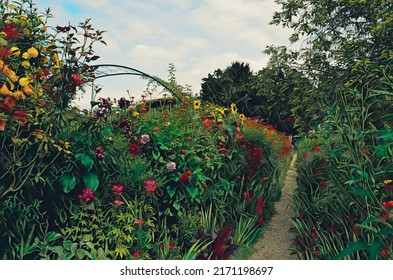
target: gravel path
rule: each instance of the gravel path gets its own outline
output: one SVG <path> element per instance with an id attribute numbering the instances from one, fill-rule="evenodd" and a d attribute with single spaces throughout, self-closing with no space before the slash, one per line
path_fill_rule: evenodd
<path id="1" fill-rule="evenodd" d="M 295 237 L 289 230 L 291 226 L 291 223 L 289 218 L 294 216 L 293 210 L 290 205 L 291 201 L 291 197 L 296 184 L 296 178 L 297 174 L 294 167 L 294 165 L 298 154 L 295 154 L 290 165 L 282 192 L 281 199 L 275 204 L 276 212 L 265 231 L 262 237 L 254 246 L 254 252 L 249 259 L 254 260 L 295 260 L 297 259 L 295 255 L 290 255 L 289 249 Z"/>

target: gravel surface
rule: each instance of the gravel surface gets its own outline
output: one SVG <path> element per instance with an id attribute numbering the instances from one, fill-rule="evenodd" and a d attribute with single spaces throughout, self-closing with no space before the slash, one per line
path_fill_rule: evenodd
<path id="1" fill-rule="evenodd" d="M 276 213 L 271 220 L 262 237 L 254 246 L 254 252 L 249 259 L 254 260 L 295 260 L 297 259 L 295 255 L 290 255 L 290 247 L 295 237 L 293 233 L 289 232 L 291 225 L 290 219 L 289 218 L 294 216 L 293 210 L 291 207 L 291 197 L 296 184 L 296 180 L 297 174 L 294 167 L 294 165 L 298 154 L 295 154 L 290 165 L 282 192 L 281 199 L 275 205 Z"/>

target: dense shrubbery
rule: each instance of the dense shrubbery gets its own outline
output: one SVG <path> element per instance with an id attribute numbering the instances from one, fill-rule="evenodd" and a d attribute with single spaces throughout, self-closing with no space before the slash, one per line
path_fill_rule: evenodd
<path id="1" fill-rule="evenodd" d="M 298 214 L 293 220 L 294 229 L 297 233 L 294 250 L 300 259 L 392 259 L 393 246 L 391 236 L 393 232 L 393 180 L 393 134 L 391 122 L 391 115 L 386 115 L 378 120 L 379 126 L 374 122 L 371 108 L 377 103 L 379 99 L 392 97 L 392 91 L 383 91 L 364 88 L 360 90 L 349 90 L 341 93 L 336 103 L 327 109 L 328 117 L 321 129 L 314 137 L 303 141 L 299 150 L 300 156 L 298 163 L 298 186 L 294 199 L 294 206 Z"/>
<path id="2" fill-rule="evenodd" d="M 81 114 L 78 110 L 70 109 L 70 103 L 91 77 L 88 62 L 97 59 L 92 49 L 92 43 L 102 40 L 100 31 L 93 31 L 88 21 L 80 26 L 57 26 L 52 34 L 47 30 L 45 17 L 40 17 L 30 1 L 26 0 L 14 5 L 2 2 L 0 8 L 5 20 L 0 25 L 1 52 L 0 139 L 1 152 L 0 165 L 0 259 L 226 259 L 240 247 L 248 246 L 260 236 L 265 220 L 270 218 L 274 212 L 273 204 L 280 196 L 281 175 L 290 153 L 289 139 L 267 125 L 239 114 L 234 104 L 229 108 L 217 107 L 185 95 L 174 104 L 165 99 L 166 107 L 151 108 L 147 103 L 121 99 L 117 107 L 106 99 L 99 99 L 91 115 Z M 84 38 L 78 46 L 77 36 Z"/>

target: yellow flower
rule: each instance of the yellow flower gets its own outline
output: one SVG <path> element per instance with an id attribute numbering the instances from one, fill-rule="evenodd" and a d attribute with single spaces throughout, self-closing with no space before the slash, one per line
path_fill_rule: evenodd
<path id="1" fill-rule="evenodd" d="M 56 69 L 60 69 L 61 67 L 61 62 L 59 60 L 58 55 L 59 54 L 55 53 L 54 52 L 53 59 L 55 63 L 54 68 Z"/>
<path id="2" fill-rule="evenodd" d="M 238 110 L 236 106 L 237 105 L 233 103 L 229 106 L 231 106 L 231 113 L 233 114 L 237 114 L 237 110 Z"/>
<path id="3" fill-rule="evenodd" d="M 139 115 L 139 112 L 135 112 L 137 111 L 133 112 L 133 116 L 136 117 L 140 116 Z"/>
<path id="4" fill-rule="evenodd" d="M 24 68 L 27 68 L 31 66 L 30 62 L 28 60 L 24 60 L 21 64 Z"/>
<path id="5" fill-rule="evenodd" d="M 23 53 L 22 57 L 25 59 L 36 58 L 38 56 L 38 52 L 36 48 L 32 47 L 27 50 L 27 52 Z"/>
<path id="6" fill-rule="evenodd" d="M 20 54 L 20 49 L 19 48 L 14 46 L 15 47 L 11 47 L 10 51 L 14 57 L 15 54 L 15 56 L 19 56 Z"/>
<path id="7" fill-rule="evenodd" d="M 26 97 L 23 92 L 19 90 L 19 91 L 14 92 L 13 95 L 16 99 L 25 99 Z"/>
<path id="8" fill-rule="evenodd" d="M 31 81 L 30 79 L 26 77 L 23 77 L 19 79 L 19 82 L 20 86 L 24 87 L 29 85 Z"/>
<path id="9" fill-rule="evenodd" d="M 389 183 L 393 182 L 392 180 L 388 179 L 386 180 L 384 180 L 383 183 L 386 184 L 391 184 Z"/>
<path id="10" fill-rule="evenodd" d="M 7 84 L 3 84 L 3 85 L 0 89 L 0 93 L 6 96 L 12 96 L 12 92 L 10 91 L 6 85 Z"/>
<path id="11" fill-rule="evenodd" d="M 241 114 L 237 117 L 241 120 L 244 121 L 246 118 L 244 114 Z"/>
<path id="12" fill-rule="evenodd" d="M 29 35 L 30 34 L 30 30 L 26 28 L 25 29 L 24 27 L 22 31 L 25 36 Z"/>
<path id="13" fill-rule="evenodd" d="M 30 95 L 33 93 L 33 89 L 28 85 L 24 86 L 23 85 L 23 90 L 25 94 Z"/>
<path id="14" fill-rule="evenodd" d="M 220 113 L 223 117 L 225 114 L 225 109 L 223 108 L 218 107 L 214 107 L 214 108 L 218 113 L 219 111 L 219 115 Z"/>
<path id="15" fill-rule="evenodd" d="M 201 105 L 201 101 L 199 100 L 194 100 L 194 104 L 192 105 L 194 105 L 194 109 L 196 110 L 200 109 Z"/>
<path id="16" fill-rule="evenodd" d="M 6 65 L 3 69 L 3 71 L 6 75 L 12 82 L 16 82 L 18 79 L 18 77 L 17 77 L 15 72 L 7 67 Z"/>

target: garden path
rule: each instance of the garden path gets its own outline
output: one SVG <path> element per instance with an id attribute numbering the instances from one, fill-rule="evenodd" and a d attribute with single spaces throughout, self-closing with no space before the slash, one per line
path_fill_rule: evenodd
<path id="1" fill-rule="evenodd" d="M 290 219 L 288 218 L 295 216 L 291 206 L 292 194 L 295 187 L 297 174 L 294 166 L 297 158 L 297 154 L 294 155 L 289 168 L 282 191 L 281 199 L 275 205 L 276 213 L 273 217 L 260 240 L 253 246 L 255 251 L 250 258 L 252 260 L 295 260 L 297 259 L 295 255 L 290 255 L 290 247 L 295 237 L 293 233 L 289 232 L 291 225 Z"/>

